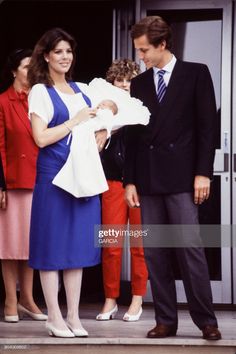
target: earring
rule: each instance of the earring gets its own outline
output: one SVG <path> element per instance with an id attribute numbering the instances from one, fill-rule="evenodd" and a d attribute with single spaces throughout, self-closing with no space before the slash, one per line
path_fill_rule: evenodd
<path id="1" fill-rule="evenodd" d="M 45 60 L 48 64 L 49 60 L 47 57 Z"/>

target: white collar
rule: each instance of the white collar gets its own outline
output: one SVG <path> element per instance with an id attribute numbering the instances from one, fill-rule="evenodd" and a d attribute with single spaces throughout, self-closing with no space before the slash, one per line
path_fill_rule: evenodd
<path id="1" fill-rule="evenodd" d="M 175 64 L 177 60 L 175 56 L 172 53 L 172 58 L 162 69 L 155 67 L 153 67 L 154 73 L 155 74 L 159 73 L 158 72 L 158 71 L 163 70 L 164 70 L 169 73 L 171 74 L 174 68 Z"/>

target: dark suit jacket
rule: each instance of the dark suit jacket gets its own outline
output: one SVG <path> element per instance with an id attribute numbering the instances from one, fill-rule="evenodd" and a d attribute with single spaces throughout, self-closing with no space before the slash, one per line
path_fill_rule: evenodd
<path id="1" fill-rule="evenodd" d="M 150 69 L 131 80 L 131 95 L 141 100 L 149 109 L 151 113 L 150 123 L 146 126 L 139 125 L 128 128 L 125 167 L 124 186 L 130 183 L 136 185 L 139 194 L 146 195 L 153 195 L 161 193 L 173 193 L 188 192 L 193 190 L 194 176 L 201 175 L 212 178 L 213 171 L 216 113 L 216 108 L 214 90 L 210 74 L 206 65 L 177 60 L 168 85 L 166 93 L 160 104 L 158 103 L 153 76 L 153 69 Z"/>
<path id="2" fill-rule="evenodd" d="M 19 99 L 13 87 L 11 87 L 0 95 L 0 153 L 3 165 L 7 189 L 33 189 L 35 183 L 36 169 L 36 161 L 38 153 L 38 148 L 35 143 L 33 137 L 29 118 L 23 104 Z"/>
<path id="3" fill-rule="evenodd" d="M 111 137 L 108 147 L 102 150 L 100 154 L 104 172 L 107 180 L 110 180 L 123 182 L 124 167 L 125 151 L 125 127 L 124 127 L 117 130 Z"/>

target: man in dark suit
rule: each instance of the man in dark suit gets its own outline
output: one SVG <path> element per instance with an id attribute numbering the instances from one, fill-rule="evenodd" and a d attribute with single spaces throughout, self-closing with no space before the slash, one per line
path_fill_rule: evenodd
<path id="1" fill-rule="evenodd" d="M 152 225 L 198 225 L 198 205 L 210 196 L 210 180 L 213 174 L 214 146 L 214 127 L 216 119 L 216 106 L 213 86 L 210 74 L 206 65 L 177 60 L 171 52 L 171 30 L 167 23 L 159 16 L 150 16 L 143 19 L 132 27 L 131 36 L 140 59 L 143 60 L 148 70 L 131 80 L 131 95 L 141 100 L 149 109 L 151 113 L 150 123 L 146 127 L 138 125 L 128 129 L 128 142 L 126 154 L 124 183 L 126 187 L 126 199 L 130 207 L 137 207 L 141 205 L 142 223 Z M 194 322 L 202 332 L 204 339 L 213 340 L 221 339 L 221 334 L 218 327 L 212 304 L 212 296 L 207 264 L 203 247 L 184 247 L 179 244 L 175 248 L 167 247 L 158 247 L 155 243 L 150 246 L 150 239 L 148 247 L 144 239 L 145 255 L 148 268 L 155 309 L 156 326 L 146 334 L 148 338 L 158 338 L 176 335 L 178 323 L 175 281 L 171 261 L 173 251 L 176 256 L 183 280 L 191 316 Z M 182 236 L 189 236 L 189 244 L 199 245 L 200 236 L 198 229 L 193 227 L 192 232 L 188 232 L 189 228 L 182 227 Z M 161 233 L 149 237 L 165 237 Z"/>

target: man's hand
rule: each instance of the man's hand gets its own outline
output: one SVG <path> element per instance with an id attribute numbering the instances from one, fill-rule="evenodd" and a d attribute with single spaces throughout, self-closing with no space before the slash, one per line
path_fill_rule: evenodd
<path id="1" fill-rule="evenodd" d="M 105 130 L 101 130 L 95 133 L 95 137 L 99 152 L 102 150 L 106 142 L 108 133 L 107 134 L 107 130 L 103 129 Z"/>
<path id="2" fill-rule="evenodd" d="M 7 203 L 7 193 L 6 191 L 2 191 L 1 187 L 0 189 L 0 209 L 6 209 Z"/>
<path id="3" fill-rule="evenodd" d="M 206 200 L 209 198 L 210 192 L 210 179 L 207 177 L 197 175 L 199 176 L 195 176 L 194 183 L 194 203 L 197 204 L 201 204 Z"/>
<path id="4" fill-rule="evenodd" d="M 135 185 L 131 184 L 128 184 L 125 188 L 125 199 L 129 207 L 133 208 L 136 207 L 140 207 L 139 199 Z"/>

